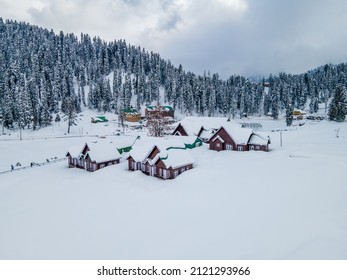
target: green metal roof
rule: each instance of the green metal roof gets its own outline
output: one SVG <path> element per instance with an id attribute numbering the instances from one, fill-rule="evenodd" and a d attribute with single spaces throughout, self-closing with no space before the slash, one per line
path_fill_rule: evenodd
<path id="1" fill-rule="evenodd" d="M 173 111 L 173 107 L 166 105 L 162 106 L 160 106 L 161 108 L 166 110 Z M 145 107 L 150 110 L 153 110 L 158 106 L 154 105 L 149 105 Z"/>
<path id="2" fill-rule="evenodd" d="M 117 149 L 120 154 L 128 152 L 131 150 L 132 150 L 132 146 L 126 146 L 128 147 L 118 148 Z"/>

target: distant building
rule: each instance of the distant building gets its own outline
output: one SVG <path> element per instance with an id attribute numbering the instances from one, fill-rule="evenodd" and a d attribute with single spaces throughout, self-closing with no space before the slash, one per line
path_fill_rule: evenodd
<path id="1" fill-rule="evenodd" d="M 92 117 L 91 120 L 92 124 L 93 123 L 108 122 L 108 119 L 104 116 L 95 116 L 97 117 Z"/>
<path id="2" fill-rule="evenodd" d="M 292 115 L 294 120 L 303 120 L 305 115 L 306 115 L 306 112 L 305 111 L 296 109 L 297 110 L 293 110 Z"/>
<path id="3" fill-rule="evenodd" d="M 130 122 L 139 122 L 141 119 L 141 113 L 139 112 L 135 109 L 131 107 L 126 109 L 123 109 L 122 113 L 123 113 L 124 120 Z"/>
<path id="4" fill-rule="evenodd" d="M 150 105 L 148 106 L 146 106 L 145 113 L 145 114 L 147 117 L 152 114 L 156 114 L 156 113 L 160 112 L 161 116 L 164 117 L 169 117 L 174 118 L 174 111 L 173 107 L 165 105 L 164 106 Z"/>

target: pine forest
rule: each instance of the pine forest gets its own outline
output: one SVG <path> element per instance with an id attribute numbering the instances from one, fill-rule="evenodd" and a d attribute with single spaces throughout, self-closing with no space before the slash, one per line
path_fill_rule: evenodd
<path id="1" fill-rule="evenodd" d="M 169 104 L 184 115 L 241 117 L 248 116 L 262 116 L 269 113 L 276 120 L 279 115 L 297 108 L 301 109 L 308 108 L 311 113 L 317 112 L 319 103 L 325 103 L 327 108 L 337 89 L 344 94 L 344 104 L 346 99 L 344 88 L 347 84 L 347 63 L 342 63 L 337 65 L 327 64 L 302 74 L 291 74 L 281 73 L 256 80 L 238 75 L 231 76 L 225 80 L 220 78 L 218 74 L 207 72 L 203 75 L 197 75 L 185 70 L 181 65 L 175 66 L 168 60 L 162 59 L 158 53 L 149 52 L 142 48 L 130 45 L 123 40 L 107 42 L 98 37 L 92 38 L 86 34 L 77 35 L 60 33 L 56 34 L 52 31 L 22 22 L 4 21 L 0 17 L 0 112 L 3 126 L 7 128 L 36 129 L 50 125 L 58 114 L 72 115 L 78 113 L 85 107 L 101 112 L 112 112 L 117 114 L 132 104 L 139 109 L 141 105 L 147 105 L 159 102 L 159 97 L 163 95 L 163 102 Z"/>

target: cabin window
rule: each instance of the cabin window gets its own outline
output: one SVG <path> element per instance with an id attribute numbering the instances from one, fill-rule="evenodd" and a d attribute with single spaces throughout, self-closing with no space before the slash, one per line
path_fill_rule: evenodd
<path id="1" fill-rule="evenodd" d="M 134 162 L 132 162 L 132 169 L 135 170 L 136 168 L 136 163 Z"/>
<path id="2" fill-rule="evenodd" d="M 250 145 L 250 149 L 251 151 L 254 150 L 254 146 L 252 145 Z M 257 147 L 258 147 L 258 146 L 257 145 Z"/>
<path id="3" fill-rule="evenodd" d="M 216 143 L 216 147 L 219 148 L 221 147 L 220 143 Z"/>
<path id="4" fill-rule="evenodd" d="M 181 167 L 181 172 L 184 172 L 185 170 L 184 166 L 182 169 Z"/>
<path id="5" fill-rule="evenodd" d="M 178 175 L 178 170 L 175 170 L 174 173 L 174 177 L 177 177 Z"/>
<path id="6" fill-rule="evenodd" d="M 256 150 L 259 150 L 261 148 L 258 146 L 256 146 Z"/>
<path id="7" fill-rule="evenodd" d="M 243 151 L 243 146 L 238 146 L 238 151 Z"/>
<path id="8" fill-rule="evenodd" d="M 228 150 L 232 150 L 233 148 L 231 144 L 226 144 L 226 149 Z"/>

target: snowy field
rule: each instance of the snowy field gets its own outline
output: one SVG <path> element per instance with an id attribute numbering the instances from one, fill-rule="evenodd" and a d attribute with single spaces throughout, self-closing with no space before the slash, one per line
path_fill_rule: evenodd
<path id="1" fill-rule="evenodd" d="M 282 132 L 282 148 L 278 129 L 285 128 L 285 121 L 259 120 L 272 139 L 271 152 L 211 152 L 206 145 L 192 150 L 192 154 L 196 160 L 195 168 L 182 174 L 174 180 L 165 181 L 136 172 L 127 171 L 126 162 L 91 173 L 77 169 L 68 169 L 66 161 L 53 164 L 0 174 L 0 259 L 347 259 L 347 122 L 341 124 L 326 122 L 306 122 L 305 126 L 296 126 Z M 18 162 L 25 166 L 32 162 L 43 162 L 47 159 L 64 157 L 69 147 L 82 144 L 96 138 L 84 137 L 88 135 L 105 135 L 111 142 L 123 141 L 126 136 L 112 136 L 118 128 L 115 123 L 90 125 L 86 120 L 83 131 L 75 126 L 72 132 L 77 138 L 49 138 L 63 135 L 64 123 L 34 133 L 25 131 L 22 142 L 18 140 L 18 132 L 0 136 L 0 171 L 8 170 L 11 164 Z M 129 132 L 131 138 L 140 133 L 144 142 L 145 132 Z"/>

